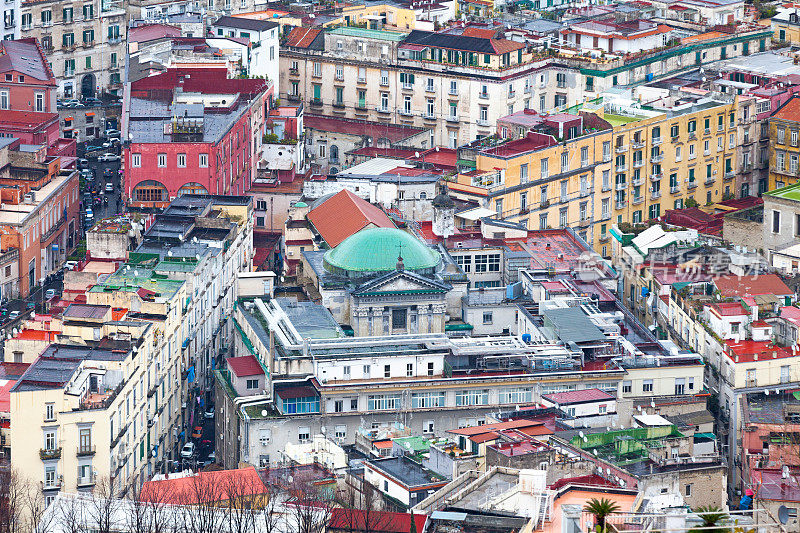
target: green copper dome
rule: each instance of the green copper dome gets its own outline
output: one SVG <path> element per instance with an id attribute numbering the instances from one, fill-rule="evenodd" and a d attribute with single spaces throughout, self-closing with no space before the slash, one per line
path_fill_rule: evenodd
<path id="1" fill-rule="evenodd" d="M 324 258 L 325 265 L 330 269 L 351 272 L 382 272 L 393 271 L 397 268 L 398 256 L 402 256 L 404 269 L 413 271 L 433 269 L 439 264 L 440 255 L 415 237 L 404 231 L 392 228 L 368 228 L 355 233 L 343 241 L 339 245 L 325 253 Z"/>

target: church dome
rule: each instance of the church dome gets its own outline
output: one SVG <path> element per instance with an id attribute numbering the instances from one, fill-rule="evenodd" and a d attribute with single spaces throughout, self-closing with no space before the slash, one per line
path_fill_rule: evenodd
<path id="1" fill-rule="evenodd" d="M 396 270 L 398 263 L 398 256 L 402 257 L 404 269 L 413 271 L 432 270 L 440 263 L 440 255 L 411 234 L 395 228 L 367 228 L 352 235 L 324 254 L 324 265 L 328 270 L 358 273 L 382 273 Z"/>

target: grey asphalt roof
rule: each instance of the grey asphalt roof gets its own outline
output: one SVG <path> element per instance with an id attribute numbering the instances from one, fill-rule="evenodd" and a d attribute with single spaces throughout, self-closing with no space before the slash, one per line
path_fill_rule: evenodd
<path id="1" fill-rule="evenodd" d="M 276 21 L 251 19 L 243 17 L 238 17 L 224 16 L 213 23 L 213 26 L 222 26 L 254 31 L 264 31 L 280 26 Z"/>
<path id="2" fill-rule="evenodd" d="M 132 98 L 130 107 L 131 111 L 128 127 L 132 143 L 162 143 L 171 142 L 171 137 L 164 134 L 164 125 L 170 121 L 172 113 L 169 106 L 164 102 Z M 239 101 L 230 112 L 205 113 L 203 120 L 203 135 L 202 142 L 218 142 L 239 118 L 246 107 L 246 102 Z"/>
<path id="3" fill-rule="evenodd" d="M 606 338 L 602 331 L 590 321 L 581 308 L 577 307 L 547 309 L 542 313 L 548 322 L 550 322 L 562 342 L 591 342 L 605 340 Z"/>
<path id="4" fill-rule="evenodd" d="M 369 461 L 368 464 L 375 469 L 384 472 L 401 483 L 410 488 L 443 482 L 444 478 L 433 472 L 412 461 L 405 456 L 401 456 Z"/>
<path id="5" fill-rule="evenodd" d="M 42 354 L 26 371 L 20 378 L 12 389 L 13 392 L 43 390 L 63 387 L 71 378 L 79 367 L 82 360 L 103 361 L 122 361 L 128 356 L 129 351 L 112 351 L 108 349 L 95 348 L 86 346 L 78 346 L 51 344 Z"/>
<path id="6" fill-rule="evenodd" d="M 2 44 L 3 53 L 0 57 L 0 72 L 16 71 L 40 81 L 46 81 L 49 77 L 40 55 L 36 46 L 32 44 L 25 42 L 9 40 L 4 40 Z"/>

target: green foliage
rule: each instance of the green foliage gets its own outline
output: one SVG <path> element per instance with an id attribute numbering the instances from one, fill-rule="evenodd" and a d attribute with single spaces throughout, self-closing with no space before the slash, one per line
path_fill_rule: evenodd
<path id="1" fill-rule="evenodd" d="M 685 207 L 690 208 L 699 206 L 698 202 L 692 197 L 690 197 L 686 199 L 685 203 Z"/>
<path id="2" fill-rule="evenodd" d="M 728 518 L 728 514 L 718 507 L 716 506 L 702 506 L 693 510 L 703 522 L 700 529 L 691 529 L 688 533 L 723 533 L 730 529 L 723 527 L 716 527 L 718 523 Z"/>
<path id="3" fill-rule="evenodd" d="M 583 509 L 585 512 L 589 512 L 594 516 L 597 523 L 597 530 L 601 533 L 606 532 L 606 520 L 608 516 L 619 511 L 620 509 L 619 505 L 605 498 L 600 499 L 592 498 L 586 504 Z"/>

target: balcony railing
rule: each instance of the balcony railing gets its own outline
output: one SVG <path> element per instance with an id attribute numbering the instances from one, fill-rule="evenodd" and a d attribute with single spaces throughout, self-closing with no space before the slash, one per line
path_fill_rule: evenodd
<path id="1" fill-rule="evenodd" d="M 615 148 L 616 153 L 623 153 L 627 152 L 628 148 L 627 145 L 617 145 Z"/>
<path id="2" fill-rule="evenodd" d="M 735 173 L 732 171 L 726 171 L 723 177 L 725 180 L 729 180 L 735 177 Z"/>
<path id="3" fill-rule="evenodd" d="M 644 142 L 634 140 L 632 143 L 633 148 L 635 149 L 639 149 L 644 148 L 645 144 Z"/>
<path id="4" fill-rule="evenodd" d="M 457 116 L 448 115 L 446 119 L 448 123 L 449 122 L 453 122 L 455 123 L 459 122 L 459 117 Z"/>
<path id="5" fill-rule="evenodd" d="M 635 186 L 639 186 L 643 184 L 644 182 L 644 178 L 640 176 L 641 177 L 632 179 L 632 185 Z"/>
<path id="6" fill-rule="evenodd" d="M 643 166 L 644 164 L 644 160 L 634 160 L 633 163 L 633 168 L 639 168 Z"/>
<path id="7" fill-rule="evenodd" d="M 45 242 L 61 228 L 66 222 L 66 216 L 63 216 L 58 222 L 41 235 L 40 240 L 41 244 Z"/>
<path id="8" fill-rule="evenodd" d="M 662 142 L 662 138 L 660 137 L 654 137 L 651 141 L 652 144 L 655 145 L 660 145 Z"/>
<path id="9" fill-rule="evenodd" d="M 77 448 L 76 455 L 80 457 L 85 456 L 90 456 L 95 455 L 96 451 L 96 445 L 89 445 L 87 446 L 80 446 Z"/>
<path id="10" fill-rule="evenodd" d="M 309 103 L 312 106 L 318 107 L 323 105 L 323 102 L 321 98 L 312 98 Z"/>
<path id="11" fill-rule="evenodd" d="M 490 122 L 488 120 L 484 119 L 479 119 L 476 121 L 478 126 L 489 126 L 490 124 Z"/>
<path id="12" fill-rule="evenodd" d="M 627 205 L 627 201 L 623 200 L 621 201 L 616 201 L 615 204 L 615 208 L 619 210 L 620 209 L 624 209 Z"/>
<path id="13" fill-rule="evenodd" d="M 616 172 L 620 173 L 623 172 L 627 171 L 627 165 L 625 164 L 620 164 L 616 165 Z"/>
<path id="14" fill-rule="evenodd" d="M 678 193 L 680 190 L 680 186 L 678 185 L 674 185 L 670 187 L 670 192 L 673 194 Z"/>
<path id="15" fill-rule="evenodd" d="M 96 484 L 96 475 L 93 471 L 92 473 L 86 476 L 77 476 L 77 484 L 79 487 L 83 487 L 92 485 Z"/>
<path id="16" fill-rule="evenodd" d="M 40 456 L 41 460 L 53 460 L 61 458 L 62 450 L 61 446 L 56 448 L 44 448 L 40 449 Z"/>
<path id="17" fill-rule="evenodd" d="M 640 204 L 644 201 L 644 197 L 640 195 L 641 196 L 634 196 L 632 199 L 632 205 L 636 205 Z"/>
<path id="18" fill-rule="evenodd" d="M 627 183 L 625 182 L 620 182 L 622 183 L 617 183 L 615 187 L 618 191 L 626 190 L 627 188 Z"/>
<path id="19" fill-rule="evenodd" d="M 659 153 L 659 154 L 652 156 L 651 157 L 651 162 L 654 163 L 660 163 L 662 162 L 664 158 L 663 153 Z"/>
<path id="20" fill-rule="evenodd" d="M 698 186 L 697 181 L 691 181 L 687 183 L 687 188 L 692 189 L 697 187 Z"/>
<path id="21" fill-rule="evenodd" d="M 488 92 L 480 92 L 477 96 L 481 99 L 488 99 L 489 97 L 489 96 Z"/>
<path id="22" fill-rule="evenodd" d="M 59 490 L 63 483 L 63 476 L 59 475 L 55 479 L 51 480 L 47 480 L 40 482 L 40 486 L 42 491 L 55 490 Z"/>
<path id="23" fill-rule="evenodd" d="M 661 173 L 657 173 L 655 174 L 651 174 L 650 179 L 653 181 L 658 181 L 662 178 L 663 174 Z"/>
<path id="24" fill-rule="evenodd" d="M 660 198 L 661 196 L 661 192 L 659 191 L 652 191 L 651 194 L 651 198 L 652 200 L 656 200 Z"/>

